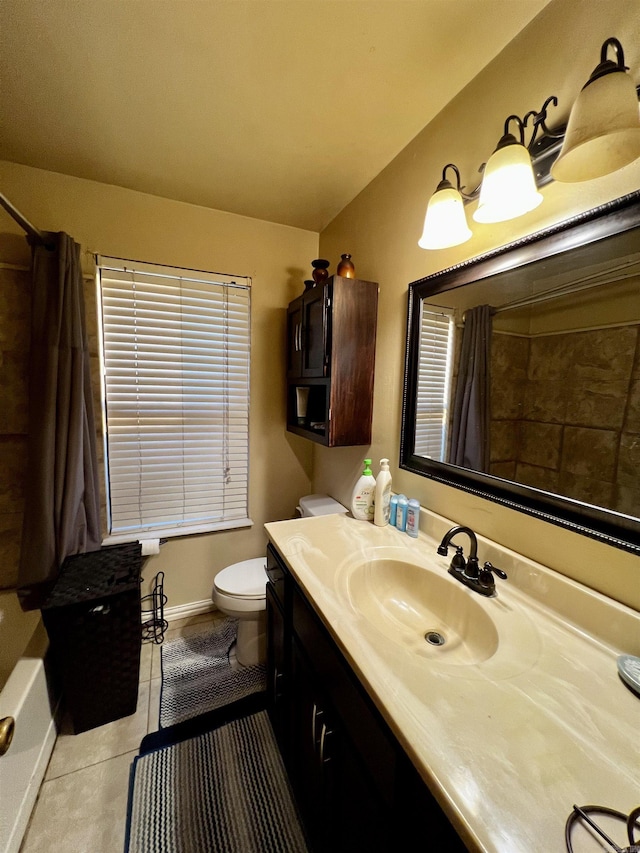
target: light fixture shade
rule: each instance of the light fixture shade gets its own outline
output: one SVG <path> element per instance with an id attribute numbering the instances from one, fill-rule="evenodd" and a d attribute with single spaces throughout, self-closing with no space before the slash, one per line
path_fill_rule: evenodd
<path id="1" fill-rule="evenodd" d="M 582 90 L 571 112 L 563 145 L 559 156 L 551 169 L 551 176 L 558 182 L 577 182 L 589 180 L 614 172 L 640 157 L 640 110 L 635 86 L 632 79 L 624 70 L 620 69 L 590 81 Z"/>
<path id="2" fill-rule="evenodd" d="M 438 190 L 432 195 L 429 201 L 425 218 L 423 232 L 418 244 L 422 249 L 438 249 L 451 247 L 465 242 L 473 235 L 467 224 L 463 201 L 460 193 L 455 187 L 450 186 Z"/>
<path id="3" fill-rule="evenodd" d="M 481 223 L 495 223 L 515 218 L 535 209 L 544 199 L 537 189 L 530 156 L 525 146 L 514 141 L 510 144 L 504 145 L 500 144 L 487 163 L 484 173 L 481 187 L 478 207 L 473 215 L 474 220 Z"/>

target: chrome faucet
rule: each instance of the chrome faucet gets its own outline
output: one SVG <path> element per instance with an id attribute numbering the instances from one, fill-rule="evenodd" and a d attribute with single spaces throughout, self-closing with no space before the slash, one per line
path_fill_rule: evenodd
<path id="1" fill-rule="evenodd" d="M 460 533 L 464 533 L 469 537 L 470 545 L 469 559 L 465 559 L 462 547 L 457 545 L 455 554 L 452 560 L 448 571 L 458 580 L 475 591 L 485 596 L 491 596 L 495 594 L 495 585 L 494 574 L 503 579 L 507 579 L 507 573 L 495 567 L 490 562 L 486 561 L 480 570 L 477 554 L 477 538 L 475 534 L 468 526 L 455 526 L 446 533 L 437 549 L 437 553 L 447 557 L 449 545 L 454 537 Z"/>

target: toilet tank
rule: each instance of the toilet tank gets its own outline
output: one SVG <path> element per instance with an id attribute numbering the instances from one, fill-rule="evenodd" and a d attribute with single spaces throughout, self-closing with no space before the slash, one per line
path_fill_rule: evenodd
<path id="1" fill-rule="evenodd" d="M 323 494 L 312 494 L 300 498 L 299 505 L 296 509 L 296 512 L 299 517 L 307 517 L 334 514 L 345 514 L 349 511 L 343 505 L 327 495 Z"/>

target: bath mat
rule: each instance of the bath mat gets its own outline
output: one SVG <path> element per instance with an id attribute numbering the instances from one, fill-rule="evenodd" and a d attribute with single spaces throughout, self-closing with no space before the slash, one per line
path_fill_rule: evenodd
<path id="1" fill-rule="evenodd" d="M 161 649 L 162 676 L 159 725 L 163 728 L 177 724 L 233 702 L 252 693 L 266 690 L 266 667 L 262 664 L 237 668 L 232 668 L 229 659 L 229 652 L 237 634 L 237 620 L 227 619 L 214 628 L 209 628 L 200 633 L 166 642 Z"/>
<path id="2" fill-rule="evenodd" d="M 267 713 L 263 711 L 231 722 L 205 734 L 136 758 L 131 771 L 125 852 L 130 853 L 249 853 L 307 853 L 308 847 Z"/>

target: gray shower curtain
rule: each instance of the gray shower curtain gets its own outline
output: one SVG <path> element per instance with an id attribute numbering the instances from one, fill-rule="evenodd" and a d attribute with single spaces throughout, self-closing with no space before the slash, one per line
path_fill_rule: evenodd
<path id="1" fill-rule="evenodd" d="M 29 458 L 19 575 L 19 595 L 24 609 L 33 609 L 59 573 L 59 567 L 67 555 L 96 550 L 100 547 L 99 490 L 95 431 L 79 246 L 66 233 L 44 235 L 53 248 L 32 244 L 32 279 L 31 340 L 29 375 Z"/>
<path id="2" fill-rule="evenodd" d="M 458 375 L 453 410 L 449 462 L 481 472 L 488 472 L 490 460 L 490 369 L 492 320 L 493 310 L 488 304 L 467 310 L 465 316 Z"/>

